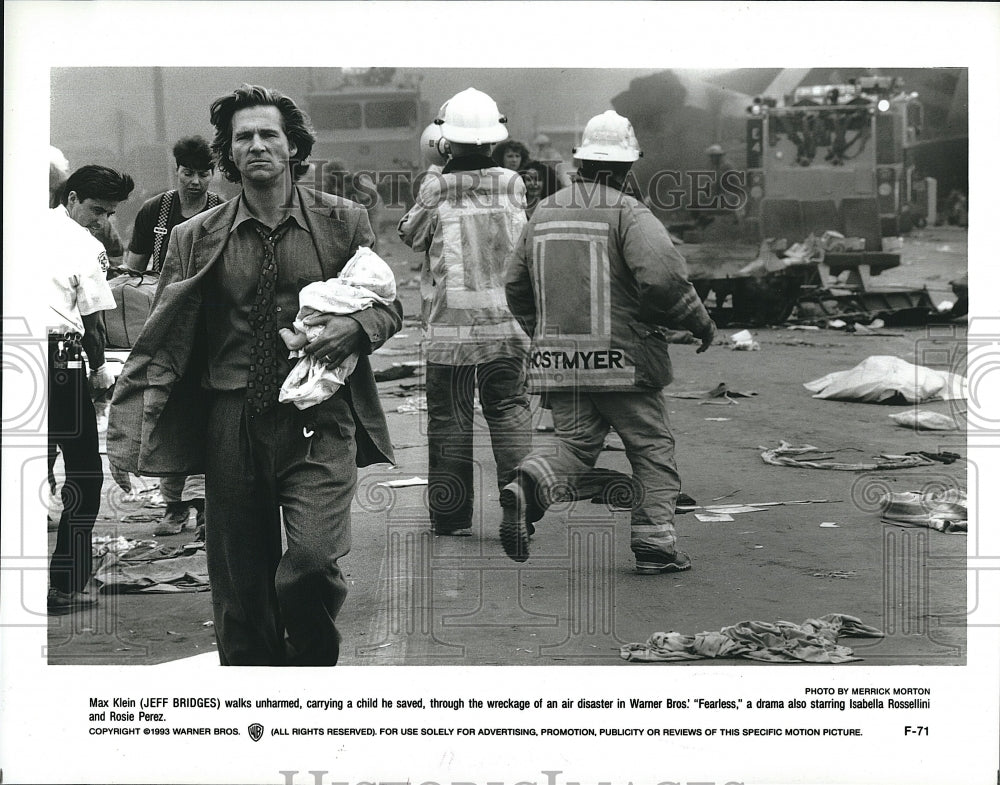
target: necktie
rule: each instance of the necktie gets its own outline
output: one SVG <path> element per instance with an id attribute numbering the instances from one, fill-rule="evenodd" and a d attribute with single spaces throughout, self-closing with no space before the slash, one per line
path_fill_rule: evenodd
<path id="1" fill-rule="evenodd" d="M 275 298 L 277 283 L 277 264 L 275 256 L 275 246 L 289 226 L 287 221 L 269 234 L 260 223 L 255 223 L 254 227 L 262 242 L 263 258 L 256 291 L 249 318 L 252 335 L 249 370 L 247 384 L 247 408 L 251 417 L 259 416 L 276 403 L 280 386 L 278 375 L 277 332 L 275 306 Z"/>

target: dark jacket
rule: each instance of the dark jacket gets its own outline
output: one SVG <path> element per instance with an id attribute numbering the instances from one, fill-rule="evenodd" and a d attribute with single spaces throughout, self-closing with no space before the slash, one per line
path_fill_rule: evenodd
<path id="1" fill-rule="evenodd" d="M 209 393 L 200 387 L 204 367 L 202 321 L 203 286 L 226 245 L 240 200 L 234 199 L 185 221 L 171 232 L 167 257 L 150 315 L 116 384 L 109 417 L 107 444 L 109 461 L 116 467 L 140 475 L 192 474 L 204 472 L 205 430 Z M 371 246 L 373 239 L 364 208 L 347 200 L 297 186 L 326 280 L 336 275 L 360 246 Z M 362 352 L 349 384 L 350 399 L 355 421 L 358 466 L 393 461 L 391 442 L 368 357 Z M 374 351 L 401 328 L 401 309 L 376 305 L 352 316 L 361 324 Z"/>

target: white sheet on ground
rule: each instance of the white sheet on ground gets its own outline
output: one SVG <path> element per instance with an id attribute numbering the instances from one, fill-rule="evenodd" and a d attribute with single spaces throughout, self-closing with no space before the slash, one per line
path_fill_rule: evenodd
<path id="1" fill-rule="evenodd" d="M 833 372 L 803 385 L 817 398 L 847 400 L 876 403 L 885 401 L 899 395 L 908 402 L 917 403 L 932 400 L 952 400 L 966 397 L 967 382 L 965 377 L 949 372 L 936 370 L 912 364 L 894 356 L 871 356 L 850 370 Z"/>

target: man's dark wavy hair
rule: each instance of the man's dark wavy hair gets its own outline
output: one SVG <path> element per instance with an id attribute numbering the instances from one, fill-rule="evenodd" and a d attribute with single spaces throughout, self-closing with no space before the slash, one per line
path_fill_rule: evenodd
<path id="1" fill-rule="evenodd" d="M 259 106 L 275 106 L 282 115 L 285 134 L 297 150 L 291 164 L 292 178 L 297 180 L 307 172 L 308 166 L 305 162 L 311 153 L 315 140 L 315 136 L 308 117 L 291 99 L 276 90 L 244 83 L 231 94 L 216 99 L 210 107 L 210 120 L 216 131 L 212 145 L 219 168 L 230 182 L 241 183 L 241 175 L 231 158 L 232 146 L 232 119 L 237 110 Z"/>
<path id="2" fill-rule="evenodd" d="M 115 202 L 126 201 L 134 188 L 134 181 L 129 175 L 104 166 L 90 164 L 82 167 L 73 172 L 62 187 L 60 202 L 63 206 L 67 205 L 70 192 L 75 192 L 79 201 L 94 199 Z"/>
<path id="3" fill-rule="evenodd" d="M 177 167 L 183 166 L 199 171 L 214 169 L 215 163 L 207 141 L 200 136 L 180 138 L 174 146 L 172 151 Z"/>

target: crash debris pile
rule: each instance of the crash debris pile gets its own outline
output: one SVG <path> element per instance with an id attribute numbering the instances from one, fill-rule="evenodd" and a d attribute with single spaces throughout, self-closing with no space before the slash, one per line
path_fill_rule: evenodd
<path id="1" fill-rule="evenodd" d="M 861 660 L 850 648 L 836 643 L 840 637 L 883 637 L 883 632 L 850 615 L 833 613 L 798 624 L 787 622 L 744 621 L 720 630 L 687 635 L 675 632 L 656 632 L 644 643 L 630 643 L 621 647 L 620 654 L 624 660 L 637 662 L 675 661 L 726 658 L 738 658 L 777 663 L 813 663 L 836 664 Z"/>

